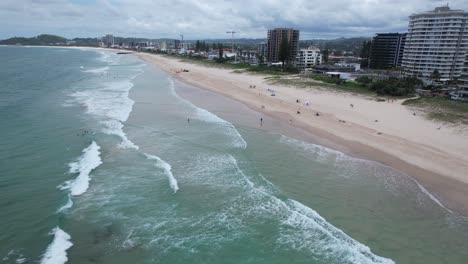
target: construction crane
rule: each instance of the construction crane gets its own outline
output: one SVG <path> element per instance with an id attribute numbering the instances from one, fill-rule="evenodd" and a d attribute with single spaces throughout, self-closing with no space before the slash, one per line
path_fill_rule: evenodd
<path id="1" fill-rule="evenodd" d="M 235 33 L 239 33 L 240 32 L 230 31 L 225 32 L 228 34 L 231 34 L 231 52 L 234 53 L 234 42 L 233 38 Z"/>
<path id="2" fill-rule="evenodd" d="M 183 39 L 184 35 L 180 35 L 181 37 L 181 41 L 180 46 L 182 50 L 184 48 Z"/>

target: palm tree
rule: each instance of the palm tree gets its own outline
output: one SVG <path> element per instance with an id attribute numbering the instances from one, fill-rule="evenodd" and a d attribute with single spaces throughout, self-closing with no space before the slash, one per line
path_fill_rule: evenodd
<path id="1" fill-rule="evenodd" d="M 437 69 L 436 68 L 430 76 L 432 83 L 435 81 L 438 81 L 441 77 L 441 75 Z"/>

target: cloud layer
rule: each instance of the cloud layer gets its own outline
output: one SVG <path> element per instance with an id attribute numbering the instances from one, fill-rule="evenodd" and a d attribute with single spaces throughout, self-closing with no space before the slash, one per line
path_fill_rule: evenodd
<path id="1" fill-rule="evenodd" d="M 255 38 L 265 38 L 267 29 L 277 27 L 293 27 L 301 30 L 301 39 L 348 37 L 355 36 L 371 36 L 379 32 L 403 32 L 407 30 L 408 16 L 412 13 L 430 10 L 437 6 L 444 5 L 447 1 L 431 0 L 330 0 L 326 1 L 310 0 L 195 0 L 0 0 L 0 39 L 16 36 L 33 36 L 43 33 L 56 34 L 71 38 L 76 37 L 93 37 L 109 34 L 125 36 L 156 38 L 172 37 L 177 39 L 181 33 L 188 39 L 211 38 L 228 38 L 226 31 L 234 30 L 240 32 L 236 37 Z M 468 10 L 468 1 L 452 0 L 450 4 L 452 8 Z"/>

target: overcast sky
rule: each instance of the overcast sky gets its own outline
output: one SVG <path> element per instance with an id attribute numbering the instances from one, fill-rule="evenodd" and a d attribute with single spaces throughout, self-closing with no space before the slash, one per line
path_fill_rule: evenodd
<path id="1" fill-rule="evenodd" d="M 165 38 L 178 38 L 182 33 L 186 39 L 223 38 L 230 37 L 225 33 L 232 30 L 240 32 L 235 36 L 241 38 L 265 38 L 267 29 L 278 27 L 292 27 L 301 30 L 301 39 L 328 38 L 364 36 L 372 36 L 376 33 L 385 32 L 405 32 L 407 28 L 408 16 L 412 13 L 430 10 L 437 6 L 445 4 L 449 1 L 429 0 L 228 0 L 223 1 L 217 0 L 0 0 L 0 39 L 16 36 L 32 37 L 42 33 L 61 35 L 68 38 L 79 37 L 95 37 L 107 34 L 130 37 Z M 461 9 L 468 10 L 468 0 L 453 0 L 449 2 L 452 9 Z"/>

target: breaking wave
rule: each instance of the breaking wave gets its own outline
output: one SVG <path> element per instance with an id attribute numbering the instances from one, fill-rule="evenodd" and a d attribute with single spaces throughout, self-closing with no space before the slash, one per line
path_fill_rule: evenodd
<path id="1" fill-rule="evenodd" d="M 74 245 L 71 241 L 71 236 L 58 227 L 55 227 L 49 234 L 54 236 L 53 240 L 46 250 L 41 260 L 40 264 L 63 264 L 68 261 L 67 252 L 68 249 Z"/>
<path id="2" fill-rule="evenodd" d="M 93 141 L 89 146 L 82 151 L 83 153 L 76 162 L 69 163 L 70 173 L 78 173 L 76 180 L 66 182 L 60 189 L 70 189 L 71 195 L 76 196 L 85 193 L 89 186 L 90 176 L 91 171 L 95 169 L 103 163 L 100 157 L 100 147 Z M 70 203 L 66 203 L 65 210 L 68 205 Z"/>
<path id="3" fill-rule="evenodd" d="M 145 155 L 148 159 L 155 160 L 156 160 L 156 163 L 155 164 L 158 168 L 163 169 L 169 180 L 169 183 L 171 188 L 174 192 L 175 193 L 179 190 L 178 183 L 173 174 L 172 173 L 172 169 L 171 165 L 158 157 L 153 155 L 145 154 Z"/>

